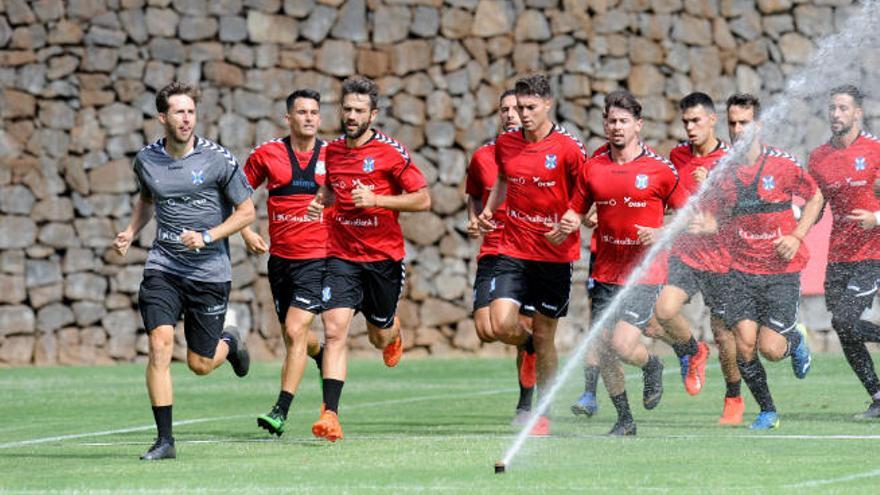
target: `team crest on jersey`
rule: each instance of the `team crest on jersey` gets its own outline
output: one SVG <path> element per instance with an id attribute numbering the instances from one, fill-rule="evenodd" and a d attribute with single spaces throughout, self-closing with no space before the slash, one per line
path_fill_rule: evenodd
<path id="1" fill-rule="evenodd" d="M 649 179 L 647 175 L 643 174 L 637 174 L 635 180 L 635 187 L 638 189 L 646 189 L 649 183 Z"/>
<path id="2" fill-rule="evenodd" d="M 322 301 L 325 302 L 329 301 L 331 298 L 331 287 L 327 286 L 323 288 L 322 293 Z"/>
<path id="3" fill-rule="evenodd" d="M 545 165 L 546 169 L 551 170 L 555 169 L 557 166 L 557 155 L 553 154 L 547 154 L 549 155 L 545 155 Z"/>
<path id="4" fill-rule="evenodd" d="M 763 176 L 762 179 L 762 185 L 765 190 L 773 190 L 775 187 L 775 181 L 774 176 L 770 175 L 768 176 Z"/>
<path id="5" fill-rule="evenodd" d="M 326 166 L 324 160 L 320 160 L 316 162 L 315 174 L 318 175 L 325 175 L 326 173 Z"/>
<path id="6" fill-rule="evenodd" d="M 196 185 L 200 185 L 205 182 L 204 170 L 193 170 L 191 172 L 192 180 L 192 184 Z"/>
<path id="7" fill-rule="evenodd" d="M 363 171 L 366 173 L 370 173 L 375 170 L 375 161 L 372 157 L 368 157 L 364 159 L 363 164 Z"/>
<path id="8" fill-rule="evenodd" d="M 856 171 L 864 171 L 867 165 L 866 160 L 864 157 L 857 157 L 854 163 L 854 167 Z"/>

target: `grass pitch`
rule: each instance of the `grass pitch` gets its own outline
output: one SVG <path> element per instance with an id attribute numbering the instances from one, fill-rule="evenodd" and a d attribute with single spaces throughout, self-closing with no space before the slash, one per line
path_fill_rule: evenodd
<path id="1" fill-rule="evenodd" d="M 788 362 L 766 365 L 782 421 L 779 430 L 758 434 L 743 428 L 716 427 L 724 387 L 717 365 L 708 372 L 707 386 L 698 397 L 686 396 L 674 361 L 667 359 L 666 395 L 656 411 L 642 410 L 640 376 L 631 369 L 628 388 L 639 430 L 638 438 L 612 439 L 604 436 L 615 420 L 611 402 L 601 396 L 599 414 L 591 419 L 574 418 L 567 408 L 580 392 L 581 377 L 572 378 L 554 405 L 553 437 L 529 440 L 502 476 L 493 473 L 493 465 L 511 444 L 516 431 L 509 424 L 517 397 L 512 359 L 403 359 L 398 369 L 385 369 L 377 353 L 376 359 L 353 361 L 342 398 L 341 417 L 346 438 L 333 444 L 311 438 L 310 426 L 317 417 L 320 400 L 317 374 L 312 363 L 293 405 L 287 431 L 279 440 L 256 427 L 256 414 L 268 411 L 277 396 L 278 364 L 258 364 L 245 379 L 237 379 L 227 367 L 207 377 L 195 377 L 182 366 L 174 365 L 177 460 L 144 463 L 137 459 L 152 443 L 154 427 L 143 380 L 143 366 L 0 369 L 0 493 L 246 493 L 351 494 L 466 493 L 480 494 L 553 493 L 879 493 L 880 482 L 880 422 L 862 423 L 849 419 L 866 407 L 866 396 L 841 356 L 818 356 L 806 381 L 795 380 Z M 747 394 L 747 423 L 753 419 L 758 408 Z"/>

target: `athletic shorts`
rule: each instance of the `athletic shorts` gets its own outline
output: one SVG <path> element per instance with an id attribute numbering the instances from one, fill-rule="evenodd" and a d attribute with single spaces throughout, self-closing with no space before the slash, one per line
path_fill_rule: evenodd
<path id="1" fill-rule="evenodd" d="M 295 307 L 318 315 L 323 310 L 322 299 L 322 293 L 326 261 L 322 259 L 292 260 L 272 255 L 268 261 L 268 278 L 273 296 L 276 312 L 280 322 L 284 324 L 288 308 Z"/>
<path id="2" fill-rule="evenodd" d="M 184 320 L 184 331 L 188 349 L 203 357 L 213 358 L 223 329 L 228 300 L 232 282 L 213 283 L 196 281 L 158 270 L 145 270 L 138 297 L 139 308 L 147 333 L 162 325 L 175 326 L 183 314 Z"/>
<path id="3" fill-rule="evenodd" d="M 624 321 L 638 328 L 644 333 L 653 314 L 657 298 L 662 287 L 661 285 L 636 285 L 631 290 L 628 296 L 619 305 L 605 327 L 611 328 L 619 321 Z M 590 292 L 590 297 L 592 321 L 597 322 L 604 317 L 603 313 L 611 304 L 617 294 L 623 290 L 624 285 L 611 284 L 595 281 Z"/>
<path id="4" fill-rule="evenodd" d="M 389 328 L 393 326 L 394 318 L 405 279 L 405 266 L 403 261 L 386 260 L 370 262 L 358 262 L 332 257 L 327 259 L 326 272 L 322 294 L 322 301 L 325 310 L 340 308 L 351 308 L 363 313 L 367 322 L 378 328 Z"/>
<path id="5" fill-rule="evenodd" d="M 496 263 L 498 258 L 496 255 L 486 255 L 478 260 L 477 270 L 473 290 L 473 311 L 489 306 L 490 302 L 490 291 Z M 533 317 L 535 310 L 534 305 L 526 303 L 520 306 L 520 314 L 529 317 Z"/>
<path id="6" fill-rule="evenodd" d="M 523 260 L 499 254 L 496 260 L 494 274 L 490 281 L 489 294 L 490 300 L 507 299 L 514 301 L 522 308 L 530 303 L 534 305 L 534 310 L 550 318 L 560 318 L 567 314 L 569 303 L 572 268 L 571 263 L 563 263 Z"/>
<path id="7" fill-rule="evenodd" d="M 856 262 L 829 263 L 826 270 L 825 289 L 825 297 L 827 309 L 836 317 L 851 319 L 858 318 L 867 308 L 871 307 L 880 285 L 880 260 L 865 260 Z"/>
<path id="8" fill-rule="evenodd" d="M 726 299 L 724 295 L 728 290 L 727 274 L 695 269 L 681 261 L 678 256 L 670 256 L 668 264 L 668 285 L 680 288 L 687 294 L 689 300 L 698 293 L 702 293 L 704 302 L 714 316 L 723 317 L 725 313 L 724 306 Z"/>
<path id="9" fill-rule="evenodd" d="M 730 328 L 740 321 L 747 320 L 754 321 L 781 334 L 785 334 L 793 330 L 797 322 L 800 297 L 800 273 L 772 274 L 750 274 L 731 269 L 727 278 L 730 287 L 725 303 L 725 324 Z"/>

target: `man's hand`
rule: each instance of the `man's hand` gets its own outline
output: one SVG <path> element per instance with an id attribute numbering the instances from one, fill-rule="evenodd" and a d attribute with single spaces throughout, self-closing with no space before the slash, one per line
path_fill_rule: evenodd
<path id="1" fill-rule="evenodd" d="M 494 214 L 488 209 L 484 209 L 482 213 L 477 217 L 478 223 L 478 227 L 481 232 L 485 234 L 494 230 L 495 228 L 495 224 L 492 219 Z"/>
<path id="2" fill-rule="evenodd" d="M 242 231 L 242 235 L 247 251 L 252 254 L 265 254 L 268 250 L 268 246 L 264 239 L 258 234 L 247 228 Z"/>
<path id="3" fill-rule="evenodd" d="M 783 235 L 783 236 L 773 241 L 777 254 L 786 261 L 790 261 L 796 254 L 801 244 L 801 240 L 793 235 Z"/>
<path id="4" fill-rule="evenodd" d="M 717 223 L 712 215 L 704 215 L 702 211 L 697 211 L 689 223 L 687 229 L 687 233 L 694 235 L 702 235 L 713 234 L 717 232 Z"/>
<path id="5" fill-rule="evenodd" d="M 590 229 L 595 229 L 598 224 L 598 214 L 595 210 L 587 216 L 585 221 L 584 226 Z"/>
<path id="6" fill-rule="evenodd" d="M 180 239 L 181 243 L 185 245 L 189 250 L 193 250 L 197 251 L 205 247 L 201 232 L 197 232 L 189 230 L 183 230 L 180 235 Z"/>
<path id="7" fill-rule="evenodd" d="M 643 226 L 636 224 L 637 234 L 638 239 L 642 245 L 652 245 L 656 241 L 657 233 L 658 229 L 650 227 Z"/>
<path id="8" fill-rule="evenodd" d="M 565 241 L 569 234 L 577 230 L 581 223 L 580 215 L 569 209 L 565 213 L 557 224 L 555 224 L 551 230 L 544 234 L 545 237 L 551 244 L 558 245 Z"/>
<path id="9" fill-rule="evenodd" d="M 874 213 L 870 211 L 861 209 L 854 209 L 850 214 L 845 217 L 847 220 L 859 223 L 864 230 L 869 230 L 877 227 L 877 219 Z"/>
<path id="10" fill-rule="evenodd" d="M 133 235 L 130 230 L 126 230 L 118 233 L 112 244 L 115 251 L 119 256 L 126 256 L 127 251 L 131 244 L 133 239 Z"/>
<path id="11" fill-rule="evenodd" d="M 467 233 L 470 238 L 478 238 L 482 236 L 482 232 L 479 226 L 479 217 L 470 218 L 467 225 Z"/>
<path id="12" fill-rule="evenodd" d="M 351 196 L 355 207 L 362 208 L 370 208 L 378 206 L 377 195 L 362 185 L 360 184 L 352 190 Z"/>
<path id="13" fill-rule="evenodd" d="M 707 178 L 708 174 L 708 170 L 704 167 L 700 166 L 695 169 L 692 173 L 693 178 L 699 185 Z"/>
<path id="14" fill-rule="evenodd" d="M 323 201 L 323 197 L 317 194 L 309 204 L 307 208 L 307 215 L 309 219 L 313 220 L 318 220 L 321 216 L 323 212 L 324 206 Z"/>

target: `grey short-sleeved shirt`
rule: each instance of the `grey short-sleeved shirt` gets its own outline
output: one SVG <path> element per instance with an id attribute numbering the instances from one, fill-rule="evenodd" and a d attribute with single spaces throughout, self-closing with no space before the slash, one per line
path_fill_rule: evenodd
<path id="1" fill-rule="evenodd" d="M 234 207 L 250 197 L 252 189 L 234 156 L 226 148 L 196 135 L 193 152 L 177 160 L 166 153 L 162 139 L 142 149 L 135 157 L 134 170 L 142 196 L 153 200 L 157 225 L 157 233 L 144 269 L 156 269 L 194 280 L 208 282 L 231 282 L 231 266 L 227 240 L 214 242 L 197 252 L 189 250 L 180 242 L 180 234 L 185 229 L 202 232 L 218 225 L 231 215 Z"/>

